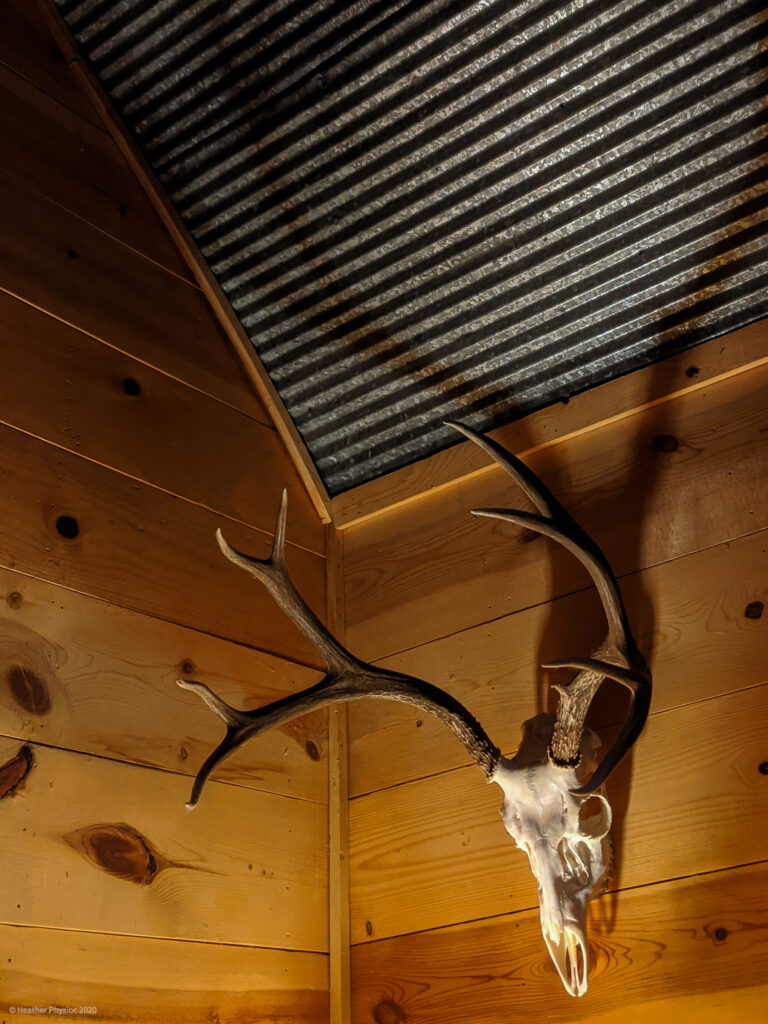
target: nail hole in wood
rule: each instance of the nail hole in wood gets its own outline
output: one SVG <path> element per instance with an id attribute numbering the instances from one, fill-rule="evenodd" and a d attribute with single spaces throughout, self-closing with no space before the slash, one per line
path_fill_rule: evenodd
<path id="1" fill-rule="evenodd" d="M 141 394 L 141 387 L 138 381 L 131 377 L 126 377 L 123 381 L 123 389 L 126 395 L 133 397 L 136 397 Z"/>
<path id="2" fill-rule="evenodd" d="M 699 374 L 699 368 L 694 365 L 690 365 L 686 370 L 685 373 L 687 377 L 692 379 L 697 377 Z"/>
<path id="3" fill-rule="evenodd" d="M 65 539 L 73 539 L 77 537 L 79 533 L 79 525 L 77 521 L 74 517 L 67 515 L 58 516 L 56 523 L 57 532 Z"/>

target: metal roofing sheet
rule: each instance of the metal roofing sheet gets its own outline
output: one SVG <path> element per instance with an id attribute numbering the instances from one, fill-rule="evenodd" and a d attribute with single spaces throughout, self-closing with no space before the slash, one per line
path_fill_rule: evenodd
<path id="1" fill-rule="evenodd" d="M 146 153 L 249 335 L 333 494 L 455 442 L 442 420 L 453 417 L 487 429 L 766 315 L 768 178 L 765 3 L 703 0 L 375 0 L 352 3 L 336 0 L 56 0 L 85 54 Z"/>

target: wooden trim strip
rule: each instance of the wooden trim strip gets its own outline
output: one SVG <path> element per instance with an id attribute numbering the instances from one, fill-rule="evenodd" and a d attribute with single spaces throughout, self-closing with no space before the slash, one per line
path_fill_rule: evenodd
<path id="1" fill-rule="evenodd" d="M 52 0 L 37 0 L 58 44 L 71 64 L 72 70 L 103 119 L 106 126 L 142 185 L 169 233 L 176 243 L 236 352 L 253 386 L 266 407 L 294 463 L 321 520 L 325 523 L 331 522 L 330 498 L 303 440 L 243 328 L 201 254 L 166 195 L 160 183 L 100 84 L 80 56 L 76 43 Z"/>
<path id="2" fill-rule="evenodd" d="M 768 363 L 768 318 L 670 358 L 584 392 L 565 404 L 557 403 L 492 432 L 491 436 L 520 457 L 524 457 L 733 376 Z M 330 504 L 335 528 L 342 530 L 489 471 L 495 466 L 475 445 L 465 442 L 334 497 Z"/>
<path id="3" fill-rule="evenodd" d="M 350 959 L 349 862 L 349 770 L 348 747 L 348 712 L 346 704 L 329 707 L 328 769 L 329 775 L 329 948 L 330 1024 L 350 1024 L 351 994 Z M 344 640 L 343 566 L 343 536 L 331 527 L 327 526 L 326 571 L 329 628 L 339 639 Z"/>

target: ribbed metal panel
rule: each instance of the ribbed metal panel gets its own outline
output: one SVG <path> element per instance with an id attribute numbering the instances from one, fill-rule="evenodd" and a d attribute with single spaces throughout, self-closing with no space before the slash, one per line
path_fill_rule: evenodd
<path id="1" fill-rule="evenodd" d="M 243 323 L 333 494 L 455 442 L 442 420 L 456 416 L 482 429 L 500 424 L 768 314 L 768 172 L 765 38 L 768 15 L 765 3 L 697 0 L 453 0 L 259 0 L 56 0 L 86 55 L 135 134 Z"/>

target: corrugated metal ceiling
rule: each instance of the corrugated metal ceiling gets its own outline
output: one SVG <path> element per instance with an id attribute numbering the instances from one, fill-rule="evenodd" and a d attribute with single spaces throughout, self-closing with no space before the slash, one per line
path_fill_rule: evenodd
<path id="1" fill-rule="evenodd" d="M 83 51 L 147 155 L 246 329 L 333 494 L 456 442 L 442 421 L 453 416 L 484 430 L 768 314 L 768 163 L 764 3 L 553 0 L 373 0 L 366 2 L 263 0 L 56 0 Z"/>

